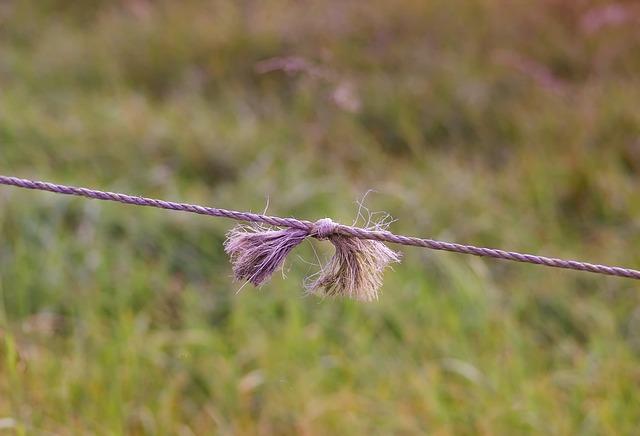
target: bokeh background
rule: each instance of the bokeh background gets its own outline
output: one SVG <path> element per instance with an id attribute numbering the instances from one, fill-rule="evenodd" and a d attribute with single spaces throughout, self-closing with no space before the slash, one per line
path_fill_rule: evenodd
<path id="1" fill-rule="evenodd" d="M 397 219 L 390 228 L 399 233 L 632 267 L 640 267 L 640 8 L 635 1 L 496 0 L 370 1 L 115 1 L 9 0 L 0 2 L 0 173 L 236 209 L 313 219 L 327 216 L 351 224 L 363 199 L 369 212 L 387 211 Z M 0 189 L 0 429 L 21 434 L 444 434 L 634 434 L 640 422 L 640 287 L 634 281 L 406 248 L 403 262 L 387 273 L 380 301 L 370 304 L 303 296 L 302 279 L 318 270 L 317 259 L 332 255 L 327 243 L 307 242 L 291 255 L 282 274 L 259 290 L 233 282 L 222 244 L 231 221 L 4 188 Z"/>

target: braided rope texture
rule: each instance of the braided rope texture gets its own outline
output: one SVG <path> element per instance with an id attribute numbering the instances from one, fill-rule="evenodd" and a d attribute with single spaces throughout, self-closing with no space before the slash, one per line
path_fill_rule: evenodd
<path id="1" fill-rule="evenodd" d="M 319 221 L 320 232 L 316 223 L 310 221 L 229 210 L 185 203 L 181 203 L 124 194 L 77 187 L 0 175 L 0 184 L 67 195 L 71 195 L 140 206 L 145 206 L 227 218 L 239 221 L 267 224 L 273 226 L 305 230 L 311 237 L 327 238 L 327 218 Z M 335 234 L 365 240 L 370 240 L 445 251 L 546 266 L 550 267 L 583 271 L 606 275 L 630 278 L 640 280 L 640 271 L 632 269 L 535 255 L 497 249 L 398 235 L 385 230 L 372 230 L 334 223 L 331 231 Z"/>

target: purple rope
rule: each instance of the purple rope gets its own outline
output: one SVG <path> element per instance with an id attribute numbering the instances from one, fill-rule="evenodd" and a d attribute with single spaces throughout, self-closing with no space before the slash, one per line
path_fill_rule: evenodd
<path id="1" fill-rule="evenodd" d="M 397 235 L 387 231 L 376 231 L 333 223 L 326 219 L 321 220 L 316 223 L 309 221 L 215 208 L 185 203 L 180 203 L 123 194 L 24 179 L 0 175 L 0 184 L 61 194 L 78 196 L 141 206 L 146 206 L 226 218 L 240 221 L 261 223 L 275 226 L 299 229 L 307 231 L 311 237 L 325 238 L 332 233 L 357 238 L 446 251 L 547 266 L 551 267 L 584 271 L 607 275 L 625 277 L 640 280 L 640 271 L 631 269 L 535 255 L 482 247 Z"/>

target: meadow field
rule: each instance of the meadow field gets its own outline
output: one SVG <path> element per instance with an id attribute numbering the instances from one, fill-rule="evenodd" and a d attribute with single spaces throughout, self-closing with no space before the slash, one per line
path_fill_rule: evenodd
<path id="1" fill-rule="evenodd" d="M 556 0 L 298 1 L 7 0 L 0 2 L 0 174 L 43 180 L 225 208 L 313 220 L 326 217 L 349 224 L 389 212 L 396 233 L 637 268 L 640 261 L 640 7 L 635 1 Z M 71 435 L 288 435 L 423 434 L 446 435 L 634 435 L 640 425 L 640 281 L 402 247 L 403 261 L 386 272 L 380 301 L 369 303 L 305 296 L 302 283 L 332 251 L 327 242 L 307 241 L 290 255 L 282 274 L 258 289 L 235 282 L 222 244 L 233 221 L 0 187 L 0 434 Z"/>

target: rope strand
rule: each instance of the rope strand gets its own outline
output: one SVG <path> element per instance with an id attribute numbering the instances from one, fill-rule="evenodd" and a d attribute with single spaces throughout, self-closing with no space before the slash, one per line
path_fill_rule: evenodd
<path id="1" fill-rule="evenodd" d="M 267 224 L 273 226 L 304 230 L 312 237 L 327 238 L 327 222 L 323 220 L 320 233 L 315 223 L 310 221 L 251 213 L 162 200 L 64 185 L 0 175 L 0 184 L 67 195 L 71 195 L 140 206 L 145 206 L 232 219 L 238 221 Z M 535 255 L 435 240 L 398 235 L 385 230 L 373 230 L 338 224 L 330 227 L 331 233 L 353 238 L 427 248 L 484 257 L 542 265 L 550 267 L 590 272 L 600 274 L 630 278 L 640 280 L 640 271 L 632 269 Z"/>

